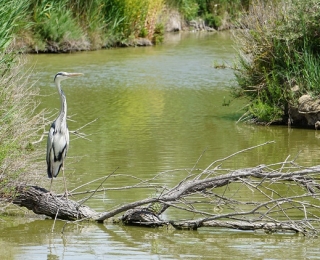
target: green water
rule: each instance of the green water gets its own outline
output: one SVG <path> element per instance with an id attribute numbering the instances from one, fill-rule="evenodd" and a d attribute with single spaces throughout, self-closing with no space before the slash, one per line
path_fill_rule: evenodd
<path id="1" fill-rule="evenodd" d="M 42 95 L 40 109 L 45 108 L 52 112 L 52 121 L 58 112 L 60 103 L 53 81 L 54 76 L 58 71 L 83 72 L 85 76 L 62 82 L 62 87 L 67 97 L 70 130 L 75 130 L 91 121 L 97 120 L 80 130 L 88 135 L 84 140 L 72 134 L 66 165 L 67 185 L 70 190 L 116 171 L 119 177 L 108 179 L 102 187 L 115 188 L 138 183 L 137 179 L 148 179 L 161 172 L 167 172 L 158 178 L 156 182 L 172 187 L 187 175 L 182 171 L 170 171 L 176 169 L 205 168 L 212 162 L 246 148 L 270 141 L 276 142 L 257 149 L 240 154 L 224 162 L 222 166 L 226 168 L 241 168 L 283 161 L 290 155 L 292 159 L 299 153 L 297 162 L 304 165 L 320 165 L 318 153 L 319 134 L 311 129 L 289 129 L 283 126 L 263 127 L 235 123 L 242 113 L 243 101 L 232 101 L 228 107 L 221 104 L 230 100 L 229 90 L 233 83 L 234 78 L 232 70 L 213 69 L 213 64 L 226 62 L 231 66 L 236 56 L 229 33 L 176 34 L 168 36 L 164 45 L 154 47 L 114 49 L 90 52 L 53 55 L 31 55 L 29 63 L 34 66 L 34 79 L 38 79 L 37 85 Z M 1 259 L 198 259 L 202 257 L 208 259 L 306 259 L 319 257 L 319 241 L 293 235 L 268 235 L 263 233 L 208 229 L 196 231 L 178 231 L 163 229 L 149 229 L 108 224 L 98 225 L 90 223 L 68 224 L 58 221 L 52 234 L 53 221 L 40 219 L 29 213 L 24 219 L 17 219 L 13 222 L 4 219 L 0 233 Z M 110 190 L 89 200 L 86 204 L 98 211 L 106 211 L 117 205 L 151 196 L 157 190 Z M 55 191 L 63 191 L 62 174 L 52 184 Z M 43 141 L 43 175 L 46 179 L 45 148 L 47 142 Z M 96 189 L 100 182 L 94 182 L 78 190 Z M 170 219 L 178 219 L 184 217 L 169 212 L 164 217 Z M 50 181 L 45 179 L 48 189 Z"/>

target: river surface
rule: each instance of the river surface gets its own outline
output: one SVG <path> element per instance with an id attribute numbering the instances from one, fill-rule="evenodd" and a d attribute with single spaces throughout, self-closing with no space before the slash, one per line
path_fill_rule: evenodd
<path id="1" fill-rule="evenodd" d="M 109 189 L 135 184 L 141 179 L 148 179 L 164 171 L 158 181 L 171 188 L 187 175 L 178 169 L 205 168 L 215 160 L 224 158 L 238 151 L 270 141 L 276 142 L 237 155 L 223 162 L 223 168 L 242 168 L 284 161 L 288 156 L 297 157 L 296 162 L 306 166 L 320 164 L 318 149 L 320 134 L 311 129 L 289 129 L 283 126 L 262 127 L 235 123 L 242 114 L 243 101 L 234 101 L 230 96 L 230 89 L 234 82 L 233 72 L 229 69 L 214 69 L 214 64 L 224 63 L 232 65 L 237 56 L 229 33 L 186 33 L 167 36 L 164 44 L 160 46 L 137 48 L 124 48 L 68 54 L 50 55 L 30 55 L 29 63 L 33 66 L 34 75 L 41 94 L 39 110 L 46 108 L 53 119 L 57 115 L 60 103 L 53 81 L 54 76 L 58 71 L 83 72 L 84 76 L 61 82 L 67 98 L 69 119 L 68 124 L 71 131 L 84 126 L 80 131 L 86 134 L 86 140 L 72 134 L 65 172 L 69 191 L 87 183 L 77 191 L 96 189 L 102 180 L 86 184 L 115 172 L 117 178 L 110 177 L 102 186 Z M 196 231 L 183 231 L 123 226 L 109 223 L 102 225 L 89 223 L 67 224 L 63 221 L 43 220 L 26 211 L 26 218 L 18 218 L 14 221 L 1 220 L 0 239 L 0 259 L 200 259 L 320 259 L 319 239 L 306 238 L 298 235 L 235 231 L 223 229 L 200 229 Z M 106 211 L 118 205 L 153 196 L 157 191 L 141 191 L 132 189 L 106 191 L 93 197 L 86 204 L 98 211 Z M 53 184 L 53 191 L 63 192 L 63 182 L 61 173 Z M 43 175 L 48 189 L 50 181 L 46 177 L 45 148 L 47 142 L 43 141 Z M 167 213 L 164 217 L 168 219 L 180 219 L 185 216 Z"/>

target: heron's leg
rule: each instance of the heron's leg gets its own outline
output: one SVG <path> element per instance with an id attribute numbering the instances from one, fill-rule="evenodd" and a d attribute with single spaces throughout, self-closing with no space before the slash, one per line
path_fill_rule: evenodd
<path id="1" fill-rule="evenodd" d="M 53 177 L 52 176 L 51 180 L 49 193 L 51 194 L 52 186 L 53 181 Z"/>
<path id="2" fill-rule="evenodd" d="M 64 165 L 62 165 L 62 169 L 64 182 L 65 188 L 65 193 L 67 201 L 68 201 L 68 193 L 67 188 L 66 181 L 64 173 Z"/>
<path id="3" fill-rule="evenodd" d="M 46 196 L 47 196 L 47 203 L 50 195 L 54 198 L 54 197 L 51 191 L 52 190 L 53 176 L 51 179 L 49 192 L 48 192 Z"/>

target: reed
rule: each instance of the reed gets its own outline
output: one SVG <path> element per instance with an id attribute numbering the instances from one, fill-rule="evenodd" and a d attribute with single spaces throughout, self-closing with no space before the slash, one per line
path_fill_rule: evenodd
<path id="1" fill-rule="evenodd" d="M 23 57 L 19 56 L 11 67 L 0 80 L 0 172 L 0 198 L 3 197 L 10 199 L 14 196 L 16 187 L 31 180 L 33 184 L 38 181 L 39 174 L 43 174 L 43 163 L 38 162 L 41 152 L 39 147 L 31 144 L 39 138 L 39 132 L 43 127 L 43 120 L 42 113 L 36 112 L 37 105 L 36 96 L 38 92 L 37 88 L 31 84 L 30 76 L 31 72 L 25 69 L 25 62 Z"/>
<path id="2" fill-rule="evenodd" d="M 20 1 L 10 1 L 0 0 L 0 54 L 5 52 L 10 45 L 15 34 L 20 27 L 25 27 L 26 7 L 26 0 Z M 13 63 L 14 59 L 14 55 L 11 55 L 11 53 L 7 53 L 6 55 L 0 55 L 0 75 L 4 75 L 5 72 L 10 68 Z"/>
<path id="3" fill-rule="evenodd" d="M 30 73 L 24 68 L 24 60 L 23 56 L 11 50 L 11 45 L 15 34 L 24 28 L 26 29 L 31 26 L 26 21 L 26 16 L 28 4 L 28 0 L 14 1 L 8 1 L 0 0 L 0 7 L 0 88 L 0 198 L 10 199 L 14 195 L 16 186 L 36 176 L 39 171 L 39 165 L 36 161 L 39 155 L 38 150 L 30 144 L 37 136 L 37 132 L 41 125 L 42 121 L 39 114 L 35 113 L 36 104 L 35 97 L 38 90 L 30 84 L 29 77 Z"/>

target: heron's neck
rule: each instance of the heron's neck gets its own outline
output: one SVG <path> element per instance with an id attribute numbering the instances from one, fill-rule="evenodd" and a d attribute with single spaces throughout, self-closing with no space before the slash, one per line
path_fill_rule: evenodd
<path id="1" fill-rule="evenodd" d="M 58 92 L 60 96 L 61 104 L 60 113 L 57 119 L 58 120 L 60 121 L 62 125 L 65 124 L 66 124 L 67 110 L 67 105 L 66 98 L 63 91 L 62 90 L 60 86 L 60 82 L 57 82 L 56 84 L 58 91 Z"/>

